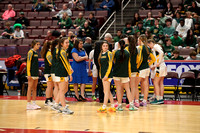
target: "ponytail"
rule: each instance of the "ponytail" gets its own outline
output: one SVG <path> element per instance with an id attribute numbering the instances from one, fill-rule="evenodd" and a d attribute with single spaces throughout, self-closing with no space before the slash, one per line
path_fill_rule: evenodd
<path id="1" fill-rule="evenodd" d="M 120 40 L 119 42 L 120 48 L 121 46 L 120 55 L 120 62 L 124 62 L 123 61 L 125 57 L 124 51 L 125 47 L 125 41 L 124 40 Z"/>
<path id="2" fill-rule="evenodd" d="M 145 35 L 143 34 L 141 35 L 140 35 L 139 39 L 141 40 L 145 47 L 147 54 L 149 54 L 150 53 L 147 45 L 147 39 Z"/>
<path id="3" fill-rule="evenodd" d="M 135 39 L 131 34 L 128 38 L 129 44 L 129 49 L 130 55 L 132 55 L 136 53 L 136 43 Z"/>
<path id="4" fill-rule="evenodd" d="M 60 44 L 60 40 L 59 39 L 55 39 L 52 43 L 51 52 L 53 56 L 53 53 L 55 49 L 56 46 Z"/>
<path id="5" fill-rule="evenodd" d="M 48 50 L 49 50 L 52 43 L 49 41 L 45 43 L 41 51 L 41 57 L 44 58 L 45 58 L 45 56 Z"/>

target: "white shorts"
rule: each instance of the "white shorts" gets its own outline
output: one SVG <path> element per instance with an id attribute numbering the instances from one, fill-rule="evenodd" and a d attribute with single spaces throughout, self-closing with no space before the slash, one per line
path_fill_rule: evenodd
<path id="1" fill-rule="evenodd" d="M 129 77 L 124 77 L 126 78 L 122 77 L 113 77 L 114 80 L 119 81 L 122 83 L 126 83 L 130 81 Z"/>
<path id="2" fill-rule="evenodd" d="M 44 74 L 44 76 L 47 82 L 49 81 L 53 81 L 52 80 L 51 74 Z"/>
<path id="3" fill-rule="evenodd" d="M 161 66 L 158 70 L 157 68 L 156 75 L 158 77 L 165 77 L 167 74 L 167 67 L 165 66 Z"/>
<path id="4" fill-rule="evenodd" d="M 139 72 L 139 77 L 144 78 L 149 76 L 150 72 L 150 68 L 145 69 L 141 70 Z"/>
<path id="5" fill-rule="evenodd" d="M 93 67 L 96 65 L 93 65 L 92 73 L 93 77 L 98 77 L 98 69 L 97 71 L 96 67 Z"/>
<path id="6" fill-rule="evenodd" d="M 131 77 L 137 77 L 137 72 L 133 72 L 132 74 L 131 72 Z"/>
<path id="7" fill-rule="evenodd" d="M 68 82 L 69 78 L 67 77 L 61 77 L 55 76 L 55 82 L 64 82 L 62 81 Z"/>
<path id="8" fill-rule="evenodd" d="M 35 80 L 39 79 L 39 77 L 37 77 L 31 76 L 32 79 Z M 27 76 L 26 76 L 27 78 L 29 77 Z"/>
<path id="9" fill-rule="evenodd" d="M 55 81 L 55 74 L 51 74 L 52 81 L 56 82 Z"/>

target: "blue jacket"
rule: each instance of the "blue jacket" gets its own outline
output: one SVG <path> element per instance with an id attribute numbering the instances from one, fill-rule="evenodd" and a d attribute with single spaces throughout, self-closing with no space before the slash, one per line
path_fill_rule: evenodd
<path id="1" fill-rule="evenodd" d="M 113 8 L 115 4 L 113 0 L 109 0 L 107 3 L 106 0 L 105 0 L 101 3 L 100 8 L 104 8 L 102 7 L 106 5 L 108 8 Z"/>

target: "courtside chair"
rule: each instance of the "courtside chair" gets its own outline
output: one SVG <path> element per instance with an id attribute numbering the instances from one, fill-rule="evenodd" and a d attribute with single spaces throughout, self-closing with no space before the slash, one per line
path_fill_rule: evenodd
<path id="1" fill-rule="evenodd" d="M 167 78 L 176 79 L 177 79 L 177 82 L 174 83 L 174 88 L 175 88 L 174 93 L 175 101 L 176 99 L 181 100 L 180 94 L 179 91 L 179 86 L 178 88 L 179 84 L 179 81 L 180 83 L 178 73 L 174 72 L 167 72 L 167 75 L 165 76 L 166 80 Z"/>
<path id="2" fill-rule="evenodd" d="M 180 79 L 191 79 L 195 81 L 197 79 L 195 77 L 195 73 L 190 71 L 186 72 L 183 72 L 180 77 Z M 185 84 L 187 85 L 184 84 L 180 85 L 180 87 L 193 88 L 195 87 L 195 83 L 194 81 L 194 84 Z M 194 91 L 191 91 L 192 95 L 192 99 L 194 102 L 195 96 Z M 188 94 L 187 95 L 188 97 Z"/>

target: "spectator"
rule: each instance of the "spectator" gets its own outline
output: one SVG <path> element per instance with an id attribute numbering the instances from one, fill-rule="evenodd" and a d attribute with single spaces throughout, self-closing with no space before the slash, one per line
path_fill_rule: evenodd
<path id="1" fill-rule="evenodd" d="M 11 39 L 14 33 L 14 31 L 10 26 L 10 22 L 6 22 L 5 25 L 5 29 L 1 36 L 2 39 Z"/>
<path id="2" fill-rule="evenodd" d="M 180 13 L 178 12 L 176 12 L 175 16 L 177 16 L 173 19 L 172 24 L 172 26 L 176 28 L 177 28 L 178 24 L 179 25 L 181 18 Z"/>
<path id="3" fill-rule="evenodd" d="M 186 60 L 200 60 L 199 56 L 198 58 L 197 56 L 197 53 L 194 51 L 192 51 L 188 57 L 187 56 Z"/>
<path id="4" fill-rule="evenodd" d="M 193 33 L 192 29 L 191 29 L 187 31 L 187 35 L 184 41 L 184 44 L 186 48 L 190 49 L 194 49 L 197 43 L 197 40 Z"/>
<path id="5" fill-rule="evenodd" d="M 55 39 L 57 37 L 52 36 L 52 33 L 49 29 L 47 32 L 47 35 L 44 40 L 43 44 L 49 42 L 47 41 L 51 41 Z M 60 35 L 59 34 L 59 36 L 60 36 Z"/>
<path id="6" fill-rule="evenodd" d="M 58 22 L 59 27 L 63 29 L 70 29 L 70 28 L 72 25 L 72 20 L 71 19 L 66 12 L 64 12 L 62 17 Z"/>
<path id="7" fill-rule="evenodd" d="M 194 1 L 192 1 L 192 3 L 191 7 L 189 7 L 188 11 L 192 12 L 194 14 L 195 13 L 199 15 L 200 15 L 200 11 L 199 7 L 198 7 L 196 2 Z"/>
<path id="8" fill-rule="evenodd" d="M 179 35 L 178 37 L 178 33 L 176 30 L 171 38 L 170 38 L 172 42 L 172 44 L 175 48 L 176 50 L 180 45 L 181 47 L 179 48 L 183 47 L 183 40 Z"/>
<path id="9" fill-rule="evenodd" d="M 15 25 L 16 23 L 20 23 L 22 25 L 23 29 L 27 29 L 25 28 L 30 25 L 29 22 L 29 20 L 24 16 L 24 12 L 20 12 L 20 17 L 15 21 Z"/>
<path id="10" fill-rule="evenodd" d="M 14 25 L 14 29 L 15 29 L 13 37 L 15 39 L 23 39 L 24 38 L 24 34 L 23 30 L 20 29 L 22 29 L 22 25 L 18 23 Z"/>
<path id="11" fill-rule="evenodd" d="M 74 28 L 78 29 L 82 26 L 83 26 L 86 20 L 83 16 L 83 14 L 84 13 L 80 12 L 78 18 L 75 19 L 74 24 L 73 23 Z"/>
<path id="12" fill-rule="evenodd" d="M 172 54 L 173 53 L 171 52 L 175 50 L 174 46 L 173 46 L 170 38 L 167 38 L 165 41 L 164 49 L 166 57 L 167 55 L 169 59 L 170 57 L 171 59 Z"/>
<path id="13" fill-rule="evenodd" d="M 131 22 L 127 22 L 125 26 L 126 26 L 123 30 L 123 34 L 129 35 L 133 35 L 134 34 L 134 30 L 132 26 L 131 27 Z"/>
<path id="14" fill-rule="evenodd" d="M 141 22 L 142 20 L 139 14 L 140 13 L 135 12 L 137 13 L 134 13 L 134 17 L 132 21 L 132 26 L 136 26 L 140 20 Z"/>
<path id="15" fill-rule="evenodd" d="M 108 42 L 109 46 L 109 51 L 112 51 L 114 47 L 113 48 L 112 35 L 110 33 L 106 33 L 104 37 L 104 41 L 105 40 Z"/>
<path id="16" fill-rule="evenodd" d="M 46 4 L 45 10 L 47 11 L 51 11 L 55 12 L 56 8 L 54 0 L 46 0 L 45 6 Z"/>
<path id="17" fill-rule="evenodd" d="M 164 46 L 165 38 L 164 34 L 163 36 L 163 31 L 160 31 L 159 33 L 159 37 L 157 41 L 156 39 L 156 42 L 162 45 L 163 46 Z"/>
<path id="18" fill-rule="evenodd" d="M 182 18 L 185 17 L 185 13 L 186 13 L 184 6 L 181 2 L 178 6 L 177 11 L 176 9 L 175 14 L 178 12 Z"/>
<path id="19" fill-rule="evenodd" d="M 195 23 L 194 26 L 193 32 L 196 38 L 200 37 L 200 28 L 199 23 Z"/>
<path id="20" fill-rule="evenodd" d="M 81 9 L 81 10 L 85 8 L 82 6 L 84 6 L 81 0 L 72 0 L 70 1 L 69 2 L 69 8 L 72 9 L 78 10 Z"/>
<path id="21" fill-rule="evenodd" d="M 139 30 L 136 30 L 135 35 L 134 33 L 135 43 L 137 47 L 138 39 L 141 34 Z"/>
<path id="22" fill-rule="evenodd" d="M 94 9 L 94 7 L 96 0 L 83 0 L 83 3 L 86 11 L 93 11 Z"/>
<path id="23" fill-rule="evenodd" d="M 143 22 L 141 21 L 139 21 L 137 26 L 136 29 L 137 30 L 139 30 L 140 34 L 145 34 L 146 29 L 143 27 Z"/>
<path id="24" fill-rule="evenodd" d="M 108 15 L 109 17 L 114 9 L 115 3 L 113 0 L 103 0 L 101 4 L 100 3 L 100 8 L 95 9 L 98 10 L 107 10 L 108 11 Z"/>
<path id="25" fill-rule="evenodd" d="M 167 5 L 166 9 L 164 10 L 164 14 L 167 18 L 168 17 L 172 18 L 174 13 L 174 11 L 173 6 L 171 2 L 168 2 Z"/>
<path id="26" fill-rule="evenodd" d="M 148 40 L 149 39 L 153 39 L 153 37 L 150 31 L 150 30 L 147 29 L 145 32 L 145 34 Z"/>
<path id="27" fill-rule="evenodd" d="M 62 10 L 57 13 L 53 18 L 53 20 L 55 16 L 58 20 L 61 18 L 62 18 L 64 12 L 66 12 L 70 18 L 72 16 L 72 12 L 71 11 L 68 7 L 67 4 L 63 4 L 63 6 Z"/>
<path id="28" fill-rule="evenodd" d="M 159 21 L 159 25 L 164 26 L 165 25 L 166 17 L 164 17 L 164 15 L 162 11 L 159 11 L 158 14 L 158 18 L 157 18 Z"/>
<path id="29" fill-rule="evenodd" d="M 67 30 L 64 29 L 60 30 L 61 36 L 60 34 L 61 39 L 63 37 L 67 37 L 66 32 L 66 31 Z"/>
<path id="30" fill-rule="evenodd" d="M 16 72 L 16 76 L 19 82 L 20 87 L 19 85 L 20 88 L 18 89 L 22 90 L 23 86 L 24 83 L 27 82 L 26 71 L 26 59 L 21 60 L 20 58 L 16 63 L 17 71 Z"/>
<path id="31" fill-rule="evenodd" d="M 16 14 L 14 10 L 13 9 L 12 5 L 10 4 L 8 4 L 8 10 L 7 10 L 3 13 L 2 18 L 4 20 L 12 20 L 12 18 L 14 18 Z"/>
<path id="32" fill-rule="evenodd" d="M 94 17 L 94 13 L 91 12 L 89 15 L 88 22 L 90 27 L 96 32 L 97 32 L 97 28 L 98 22 L 96 18 Z"/>
<path id="33" fill-rule="evenodd" d="M 85 40 L 86 37 L 89 37 L 94 38 L 95 37 L 92 30 L 87 21 L 84 23 L 84 26 L 80 28 L 78 37 L 79 37 L 84 40 Z"/>
<path id="34" fill-rule="evenodd" d="M 155 5 L 156 9 L 164 9 L 166 4 L 166 0 L 156 0 Z"/>
<path id="35" fill-rule="evenodd" d="M 92 39 L 90 37 L 86 37 L 85 42 L 83 45 L 84 50 L 86 51 L 87 55 L 89 55 L 89 54 L 92 50 Z"/>
<path id="36" fill-rule="evenodd" d="M 174 50 L 173 53 L 173 58 L 172 56 L 171 60 L 184 60 L 184 58 L 183 57 L 179 55 L 179 51 L 178 50 Z"/>
<path id="37" fill-rule="evenodd" d="M 145 0 L 145 2 L 142 2 L 142 8 L 147 9 L 152 9 L 153 7 L 153 3 L 154 5 L 153 0 Z"/>
<path id="38" fill-rule="evenodd" d="M 122 34 L 122 31 L 121 30 L 117 30 L 117 36 L 114 37 L 114 42 L 118 42 L 119 41 Z"/>
<path id="39" fill-rule="evenodd" d="M 73 48 L 71 52 L 72 54 L 73 59 L 72 66 L 73 71 L 74 71 L 72 75 L 73 79 L 72 83 L 74 83 L 75 98 L 79 101 L 82 100 L 82 101 L 86 101 L 85 96 L 85 84 L 88 83 L 88 79 L 87 70 L 86 65 L 87 67 L 86 60 L 88 59 L 88 55 L 87 54 L 83 48 L 83 41 L 81 40 L 75 40 L 74 48 Z M 81 95 L 78 94 L 78 84 L 80 84 Z"/>
<path id="40" fill-rule="evenodd" d="M 154 18 L 152 17 L 152 13 L 150 12 L 148 12 L 147 16 L 148 17 L 143 20 L 143 24 L 145 28 L 149 28 L 153 26 L 151 25 L 154 24 Z"/>
<path id="41" fill-rule="evenodd" d="M 196 14 L 194 14 L 193 19 L 194 23 L 199 23 L 200 25 L 200 17 Z"/>
<path id="42" fill-rule="evenodd" d="M 68 58 L 71 59 L 72 59 L 72 55 L 71 52 L 74 46 L 74 43 L 76 39 L 74 34 L 72 33 L 74 32 L 69 31 L 68 34 L 69 43 L 69 47 L 67 51 L 68 55 Z"/>
<path id="43" fill-rule="evenodd" d="M 186 8 L 190 8 L 192 4 L 192 0 L 186 0 L 184 1 L 184 5 Z"/>
<path id="44" fill-rule="evenodd" d="M 42 3 L 42 0 L 37 0 L 37 1 L 32 7 L 32 11 L 36 12 L 37 11 L 38 12 L 43 10 L 45 5 Z"/>
<path id="45" fill-rule="evenodd" d="M 178 31 L 179 35 L 181 38 L 185 38 L 187 36 L 187 32 L 189 29 L 189 27 L 185 25 L 185 21 L 186 20 L 182 19 L 180 20 L 180 24 L 177 26 L 176 31 Z"/>
<path id="46" fill-rule="evenodd" d="M 155 40 L 157 40 L 159 35 L 158 33 L 161 31 L 163 31 L 163 27 L 160 25 L 159 24 L 159 20 L 157 19 L 155 19 L 154 24 L 154 26 L 150 28 L 150 32 L 152 33 Z"/>
<path id="47" fill-rule="evenodd" d="M 166 26 L 163 30 L 164 35 L 167 37 L 171 37 L 173 34 L 175 30 L 174 26 L 173 28 L 171 24 L 172 22 L 172 20 L 170 19 L 168 19 L 164 22 L 166 22 Z"/>
<path id="48" fill-rule="evenodd" d="M 186 12 L 185 24 L 189 29 L 192 28 L 193 28 L 193 20 L 191 12 Z"/>

